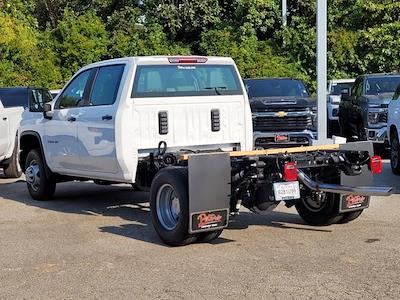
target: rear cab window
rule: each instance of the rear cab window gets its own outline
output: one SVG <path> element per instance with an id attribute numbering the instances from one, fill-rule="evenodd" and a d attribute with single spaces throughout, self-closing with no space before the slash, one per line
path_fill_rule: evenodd
<path id="1" fill-rule="evenodd" d="M 172 65 L 138 65 L 136 73 L 132 93 L 132 98 L 155 97 L 199 96 L 222 95 L 242 95 L 243 93 L 236 70 L 233 65 L 192 64 L 174 64 Z"/>

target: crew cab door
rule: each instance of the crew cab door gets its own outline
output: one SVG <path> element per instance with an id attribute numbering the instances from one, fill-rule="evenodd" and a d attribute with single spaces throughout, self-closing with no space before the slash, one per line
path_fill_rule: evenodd
<path id="1" fill-rule="evenodd" d="M 83 104 L 85 97 L 88 91 L 87 89 L 92 70 L 86 70 L 76 75 L 66 88 L 65 88 L 55 104 L 54 109 L 54 113 L 52 119 L 48 121 L 45 127 L 44 144 L 46 156 L 46 160 L 51 169 L 54 171 L 60 170 L 64 172 L 65 169 L 70 170 L 71 174 L 76 173 L 80 166 L 80 155 L 79 151 L 83 147 L 79 147 L 77 139 L 77 121 L 82 115 L 81 105 Z"/>
<path id="2" fill-rule="evenodd" d="M 9 122 L 8 117 L 5 110 L 0 101 L 0 160 L 5 154 L 5 153 L 8 149 L 9 141 Z"/>
<path id="3" fill-rule="evenodd" d="M 82 148 L 80 152 L 81 162 L 79 169 L 88 172 L 115 173 L 118 171 L 118 163 L 116 155 L 115 136 L 115 118 L 117 107 L 116 101 L 121 79 L 124 69 L 124 65 L 120 64 L 116 65 L 109 65 L 96 68 L 93 81 L 88 98 L 81 110 L 82 114 L 77 122 L 78 134 L 78 144 Z"/>

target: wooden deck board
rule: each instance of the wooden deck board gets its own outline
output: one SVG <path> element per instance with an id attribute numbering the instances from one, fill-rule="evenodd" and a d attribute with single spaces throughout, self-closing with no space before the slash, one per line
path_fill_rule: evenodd
<path id="1" fill-rule="evenodd" d="M 306 146 L 286 148 L 279 148 L 263 150 L 241 151 L 234 151 L 228 152 L 230 157 L 251 156 L 257 156 L 274 154 L 287 153 L 298 153 L 311 151 L 326 150 L 338 150 L 341 144 L 330 144 L 328 145 L 310 146 Z M 194 155 L 200 155 L 206 153 L 200 153 L 198 154 L 186 154 L 181 156 L 181 160 L 188 160 L 189 156 Z"/>

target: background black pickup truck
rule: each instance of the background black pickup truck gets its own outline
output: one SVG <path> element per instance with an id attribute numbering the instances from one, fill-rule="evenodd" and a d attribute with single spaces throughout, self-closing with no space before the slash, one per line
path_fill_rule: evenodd
<path id="1" fill-rule="evenodd" d="M 244 81 L 248 92 L 253 119 L 254 141 L 255 147 L 260 148 L 283 147 L 294 146 L 309 145 L 316 134 L 316 102 L 311 100 L 307 89 L 303 81 L 297 79 L 285 78 L 263 78 L 259 79 L 245 79 Z"/>
<path id="2" fill-rule="evenodd" d="M 343 91 L 339 108 L 339 121 L 341 136 L 346 137 L 349 141 L 360 140 L 369 140 L 375 143 L 387 143 L 387 120 L 388 106 L 398 85 L 400 84 L 400 73 L 392 73 L 388 74 L 371 74 L 358 76 L 350 91 Z"/>

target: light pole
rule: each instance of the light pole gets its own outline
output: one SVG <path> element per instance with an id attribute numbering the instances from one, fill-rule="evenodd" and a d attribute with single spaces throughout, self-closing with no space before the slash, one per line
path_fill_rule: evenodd
<path id="1" fill-rule="evenodd" d="M 286 27 L 287 25 L 287 0 L 282 0 L 282 23 L 283 27 Z"/>
<path id="2" fill-rule="evenodd" d="M 317 0 L 317 43 L 316 47 L 317 51 L 317 115 L 318 119 L 317 132 L 318 138 L 317 144 L 332 143 L 332 141 L 327 139 L 327 95 L 326 91 L 327 85 L 327 0 Z"/>

